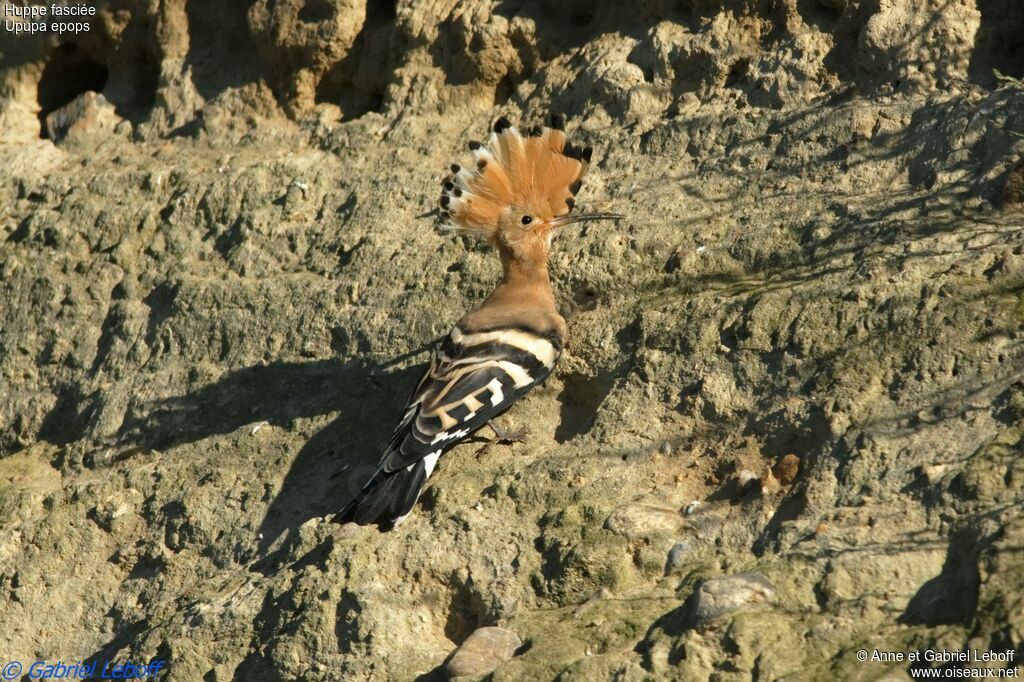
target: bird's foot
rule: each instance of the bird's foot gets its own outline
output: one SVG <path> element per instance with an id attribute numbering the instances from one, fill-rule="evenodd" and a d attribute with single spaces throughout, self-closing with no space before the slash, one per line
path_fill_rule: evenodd
<path id="1" fill-rule="evenodd" d="M 487 422 L 495 436 L 494 440 L 504 444 L 521 443 L 525 443 L 530 433 L 529 429 L 525 427 L 513 431 L 502 427 L 493 420 Z"/>
<path id="2" fill-rule="evenodd" d="M 487 423 L 495 435 L 477 451 L 476 457 L 480 457 L 494 445 L 498 443 L 508 444 L 525 442 L 530 433 L 528 428 L 524 427 L 514 431 L 505 429 L 492 420 Z"/>

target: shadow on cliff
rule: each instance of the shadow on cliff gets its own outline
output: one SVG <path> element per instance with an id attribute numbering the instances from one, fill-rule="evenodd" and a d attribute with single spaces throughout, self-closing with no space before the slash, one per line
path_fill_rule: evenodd
<path id="1" fill-rule="evenodd" d="M 259 57 L 249 26 L 247 15 L 250 3 L 245 0 L 229 0 L 218 3 L 209 3 L 196 0 L 187 0 L 185 7 L 189 40 L 189 47 L 185 62 L 194 85 L 203 98 L 211 100 L 227 89 L 258 81 L 260 74 L 258 67 Z"/>
<path id="2" fill-rule="evenodd" d="M 1013 0 L 978 0 L 977 7 L 980 13 L 980 19 L 969 66 L 970 79 L 979 84 L 990 87 L 997 84 L 992 69 L 996 69 L 1010 76 L 1017 77 L 1024 76 L 1024 6 Z"/>
<path id="3" fill-rule="evenodd" d="M 375 469 L 382 449 L 400 416 L 405 402 L 423 371 L 418 364 L 386 372 L 388 365 L 366 364 L 360 362 L 339 372 L 331 382 L 339 394 L 330 404 L 340 415 L 308 439 L 293 461 L 277 495 L 268 508 L 259 529 L 258 556 L 262 557 L 253 568 L 273 573 L 280 557 L 287 558 L 288 542 L 276 544 L 282 533 L 296 529 L 311 518 L 332 515 L 357 494 L 365 481 Z M 377 381 L 383 373 L 387 377 Z"/>
<path id="4" fill-rule="evenodd" d="M 905 177 L 911 182 L 907 190 L 860 191 L 856 186 L 848 193 L 836 195 L 826 214 L 810 216 L 785 228 L 792 241 L 770 249 L 754 250 L 745 239 L 706 246 L 723 248 L 747 270 L 678 274 L 678 293 L 689 294 L 714 289 L 729 297 L 788 288 L 836 274 L 847 274 L 863 281 L 872 278 L 873 260 L 899 257 L 911 261 L 981 249 L 976 243 L 981 236 L 1012 238 L 977 202 L 996 204 L 1007 175 L 1015 135 L 997 120 L 1009 120 L 1020 101 L 1020 92 L 1006 87 L 985 100 L 986 117 L 982 117 L 978 106 L 959 100 L 929 104 L 912 113 L 908 127 L 898 132 L 879 132 L 869 140 L 849 139 L 844 143 L 817 144 L 816 139 L 827 139 L 839 113 L 846 117 L 865 106 L 857 101 L 843 102 L 850 94 L 839 93 L 817 105 L 782 115 L 765 129 L 731 140 L 721 157 L 708 157 L 700 168 L 664 178 L 668 182 L 640 188 L 637 195 L 655 201 L 666 186 L 684 193 L 703 207 L 678 220 L 679 226 L 697 231 L 718 220 L 733 220 L 742 191 L 708 186 L 698 180 L 707 167 L 722 167 L 737 160 L 756 158 L 768 135 L 779 139 L 766 166 L 735 171 L 750 182 L 764 184 L 763 201 L 802 201 L 804 191 L 791 191 L 776 182 L 790 174 L 819 178 L 860 173 L 865 166 L 892 164 L 894 178 Z M 954 132 L 929 128 L 929 121 L 959 115 L 982 122 L 984 128 L 966 148 L 970 154 L 950 155 Z M 936 236 L 949 236 L 948 249 L 912 251 L 904 245 Z M 688 140 L 686 121 L 669 125 L 668 139 Z M 664 266 L 667 274 L 682 272 L 675 253 Z M 641 147 L 657 148 L 655 139 L 641 136 Z M 904 254 L 893 254 L 894 247 L 903 247 Z M 886 201 L 871 203 L 875 194 Z M 737 224 L 746 225 L 741 215 Z"/>
<path id="5" fill-rule="evenodd" d="M 392 369 L 401 362 L 420 353 L 420 348 L 382 363 L 362 358 L 350 361 L 280 362 L 243 368 L 195 391 L 149 404 L 127 418 L 119 438 L 121 445 L 160 450 L 203 440 L 218 434 L 229 434 L 245 427 L 251 430 L 264 423 L 290 430 L 296 420 L 338 412 L 339 416 L 309 438 L 295 457 L 278 493 L 269 506 L 259 528 L 258 556 L 262 564 L 274 562 L 267 555 L 280 535 L 312 518 L 337 512 L 349 497 L 358 491 L 366 472 L 372 468 L 423 368 L 418 364 Z"/>

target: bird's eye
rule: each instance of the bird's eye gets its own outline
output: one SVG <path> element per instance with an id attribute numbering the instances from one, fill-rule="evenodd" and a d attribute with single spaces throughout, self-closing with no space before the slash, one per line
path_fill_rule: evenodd
<path id="1" fill-rule="evenodd" d="M 532 217 L 528 215 L 524 215 L 521 220 L 522 224 L 524 225 L 528 225 L 532 223 L 533 219 Z"/>

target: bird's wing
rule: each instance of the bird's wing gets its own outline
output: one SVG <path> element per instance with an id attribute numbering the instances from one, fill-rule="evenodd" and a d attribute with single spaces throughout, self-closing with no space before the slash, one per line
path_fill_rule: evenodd
<path id="1" fill-rule="evenodd" d="M 383 454 L 380 467 L 383 472 L 392 472 L 407 467 L 431 455 L 437 456 L 467 437 L 511 406 L 515 401 L 550 374 L 562 351 L 561 339 L 554 333 L 545 334 L 527 327 L 509 326 L 469 332 L 456 326 L 438 348 L 427 371 L 412 395 L 402 419 Z"/>

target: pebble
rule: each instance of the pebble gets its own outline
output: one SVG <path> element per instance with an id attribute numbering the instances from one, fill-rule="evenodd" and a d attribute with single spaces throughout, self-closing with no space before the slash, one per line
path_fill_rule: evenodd
<path id="1" fill-rule="evenodd" d="M 714 624 L 726 616 L 737 612 L 757 610 L 775 603 L 777 598 L 773 585 L 763 574 L 748 572 L 706 580 L 696 589 L 693 614 L 697 627 L 706 627 Z"/>
<path id="2" fill-rule="evenodd" d="M 104 129 L 113 127 L 120 119 L 115 112 L 113 105 L 106 100 L 103 95 L 92 91 L 86 91 L 64 106 L 48 114 L 45 119 L 45 126 L 48 137 L 55 143 L 75 134 Z"/>
<path id="3" fill-rule="evenodd" d="M 683 542 L 676 542 L 668 552 L 666 563 L 664 571 L 665 575 L 671 575 L 676 572 L 688 562 L 691 552 L 691 547 L 687 544 Z"/>
<path id="4" fill-rule="evenodd" d="M 743 469 L 737 473 L 736 477 L 737 481 L 737 486 L 742 495 L 752 490 L 758 483 L 758 476 L 752 471 L 748 469 Z"/>
<path id="5" fill-rule="evenodd" d="M 1004 186 L 1001 195 L 1000 207 L 1005 211 L 1017 211 L 1024 210 L 1024 158 L 1011 168 L 1007 174 Z"/>
<path id="6" fill-rule="evenodd" d="M 681 524 L 681 518 L 675 509 L 666 509 L 644 504 L 629 504 L 614 510 L 605 521 L 604 527 L 619 535 L 632 539 L 647 537 L 654 535 L 677 532 Z"/>
<path id="7" fill-rule="evenodd" d="M 490 674 L 499 666 L 513 657 L 522 644 L 520 637 L 513 631 L 500 627 L 490 626 L 477 629 L 460 645 L 445 665 L 445 670 L 450 677 L 472 676 L 476 677 Z"/>
<path id="8" fill-rule="evenodd" d="M 291 212 L 297 209 L 300 204 L 305 200 L 306 192 L 299 186 L 295 184 L 291 184 L 286 191 L 284 201 L 284 207 L 287 212 Z"/>
<path id="9" fill-rule="evenodd" d="M 763 495 L 770 495 L 780 490 L 781 486 L 770 468 L 766 468 L 759 480 L 760 489 Z"/>
<path id="10" fill-rule="evenodd" d="M 787 454 L 777 463 L 773 469 L 773 474 L 782 486 L 787 486 L 793 483 L 796 479 L 799 473 L 800 465 L 800 458 L 793 454 Z"/>

